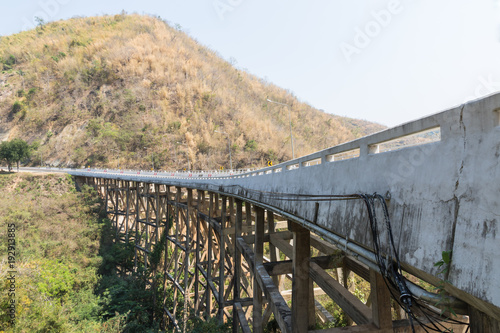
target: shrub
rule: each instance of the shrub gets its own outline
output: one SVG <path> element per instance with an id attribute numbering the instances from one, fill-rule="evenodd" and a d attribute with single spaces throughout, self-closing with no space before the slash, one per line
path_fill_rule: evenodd
<path id="1" fill-rule="evenodd" d="M 167 132 L 170 133 L 174 133 L 181 129 L 181 122 L 179 121 L 175 121 L 170 123 L 169 123 L 167 128 Z"/>
<path id="2" fill-rule="evenodd" d="M 35 87 L 33 87 L 29 89 L 27 95 L 26 94 L 26 99 L 29 101 L 31 101 L 35 95 L 37 91 L 37 88 Z"/>
<path id="3" fill-rule="evenodd" d="M 244 150 L 248 152 L 249 151 L 255 151 L 257 148 L 257 142 L 254 140 L 251 140 L 247 141 L 244 147 Z"/>
<path id="4" fill-rule="evenodd" d="M 16 63 L 16 59 L 14 55 L 10 55 L 8 58 L 3 61 L 3 70 L 8 70 L 12 69 L 15 63 Z"/>
<path id="5" fill-rule="evenodd" d="M 200 318 L 195 316 L 191 316 L 187 324 L 187 332 L 192 333 L 228 333 L 232 332 L 231 323 L 221 324 L 216 317 L 211 317 L 208 321 L 204 321 Z"/>
<path id="6" fill-rule="evenodd" d="M 52 298 L 59 299 L 67 295 L 73 288 L 75 282 L 69 266 L 52 259 L 44 262 L 41 267 L 41 280 L 38 284 L 38 291 Z"/>
<path id="7" fill-rule="evenodd" d="M 208 154 L 208 153 L 210 149 L 210 145 L 205 141 L 201 141 L 197 146 L 199 152 L 203 154 Z"/>
<path id="8" fill-rule="evenodd" d="M 12 107 L 12 113 L 16 114 L 23 110 L 24 106 L 22 102 L 18 101 L 14 102 L 14 103 Z"/>
<path id="9" fill-rule="evenodd" d="M 86 46 L 86 43 L 75 39 L 74 39 L 70 42 L 69 46 L 70 48 L 78 46 Z"/>
<path id="10" fill-rule="evenodd" d="M 83 81 L 89 85 L 94 85 L 100 86 L 104 84 L 109 84 L 113 82 L 116 78 L 114 73 L 106 64 L 99 61 L 94 61 L 91 66 L 86 69 L 82 70 L 82 75 Z"/>

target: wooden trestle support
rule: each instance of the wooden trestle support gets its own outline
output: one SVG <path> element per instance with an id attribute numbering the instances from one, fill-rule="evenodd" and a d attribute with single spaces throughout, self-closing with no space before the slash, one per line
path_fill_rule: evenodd
<path id="1" fill-rule="evenodd" d="M 156 295 L 163 301 L 165 327 L 174 327 L 182 333 L 189 312 L 207 318 L 215 316 L 222 322 L 232 321 L 234 332 L 263 332 L 273 315 L 282 332 L 411 332 L 408 320 L 403 319 L 402 311 L 392 306 L 390 293 L 380 274 L 345 254 L 333 244 L 325 241 L 295 221 L 285 220 L 275 212 L 226 195 L 193 189 L 121 180 L 81 177 L 78 182 L 94 186 L 104 200 L 108 216 L 116 230 L 116 242 L 132 242 L 135 247 L 135 268 L 148 266 L 149 256 L 161 237 L 166 236 L 164 256 L 158 269 L 163 271 L 165 290 L 171 290 L 173 294 Z M 345 328 L 333 328 L 322 330 L 313 330 L 317 321 L 324 322 L 335 320 L 318 299 L 330 298 L 345 312 L 353 326 Z M 348 276 L 353 273 L 370 283 L 371 291 L 368 301 L 364 303 L 351 293 L 347 286 Z M 172 298 L 183 299 L 185 303 L 171 302 Z M 463 327 L 456 327 L 454 332 L 461 332 Z"/>

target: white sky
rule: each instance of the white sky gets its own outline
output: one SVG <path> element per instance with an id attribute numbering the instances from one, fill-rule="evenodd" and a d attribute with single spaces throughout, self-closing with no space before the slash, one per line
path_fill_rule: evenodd
<path id="1" fill-rule="evenodd" d="M 0 35 L 9 35 L 34 25 L 34 15 L 50 21 L 78 16 L 88 16 L 119 13 L 122 9 L 126 11 L 159 15 L 173 24 L 177 23 L 196 40 L 216 51 L 226 59 L 235 58 L 239 67 L 291 91 L 301 100 L 330 113 L 369 120 L 392 126 L 431 114 L 500 90 L 500 0 L 378 0 L 364 1 L 342 0 L 266 0 L 144 0 L 140 1 L 66 0 L 26 0 L 20 1 L 0 0 Z"/>

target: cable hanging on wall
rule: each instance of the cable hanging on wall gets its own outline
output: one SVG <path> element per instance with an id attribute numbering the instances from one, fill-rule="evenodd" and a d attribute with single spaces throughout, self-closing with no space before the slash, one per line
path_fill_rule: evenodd
<path id="1" fill-rule="evenodd" d="M 376 193 L 372 195 L 360 194 L 364 202 L 368 211 L 369 221 L 377 264 L 387 286 L 390 291 L 393 298 L 406 313 L 410 322 L 413 332 L 415 332 L 414 321 L 418 323 L 426 332 L 432 331 L 437 332 L 442 332 L 449 330 L 443 323 L 464 325 L 468 326 L 466 332 L 468 332 L 470 328 L 469 324 L 450 318 L 444 318 L 440 312 L 431 308 L 412 294 L 406 283 L 406 279 L 401 268 L 398 251 L 395 246 L 390 219 L 386 202 L 384 198 Z M 380 244 L 380 236 L 376 208 L 377 201 L 382 209 L 386 228 L 388 233 L 390 254 L 384 258 L 381 253 Z M 425 317 L 425 321 L 414 313 L 419 311 Z M 399 297 L 393 292 L 395 291 L 399 292 Z"/>
<path id="2" fill-rule="evenodd" d="M 295 202 L 309 202 L 357 200 L 363 200 L 368 213 L 369 225 L 371 232 L 376 263 L 383 278 L 394 300 L 406 313 L 413 332 L 415 332 L 415 323 L 422 327 L 425 332 L 440 332 L 447 331 L 447 327 L 443 324 L 450 324 L 467 325 L 467 333 L 470 328 L 469 324 L 449 317 L 443 317 L 443 313 L 436 308 L 434 304 L 430 304 L 414 296 L 408 287 L 406 278 L 403 274 L 401 266 L 398 252 L 395 246 L 391 223 L 387 205 L 385 198 L 381 195 L 377 193 L 372 194 L 324 195 L 285 193 L 266 191 L 252 190 L 244 188 L 239 185 L 234 185 L 230 187 L 237 187 L 244 191 L 246 195 L 251 195 L 258 196 L 261 201 L 262 199 Z M 389 253 L 384 257 L 382 254 L 380 236 L 377 214 L 377 206 L 383 211 L 383 220 L 388 234 L 389 242 Z M 347 235 L 346 238 L 346 243 L 345 247 L 347 247 Z"/>

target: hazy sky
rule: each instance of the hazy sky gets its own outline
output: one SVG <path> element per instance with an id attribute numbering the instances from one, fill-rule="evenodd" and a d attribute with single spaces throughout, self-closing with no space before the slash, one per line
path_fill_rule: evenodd
<path id="1" fill-rule="evenodd" d="M 79 16 L 88 16 L 118 13 L 122 11 L 153 14 L 180 26 L 198 41 L 216 51 L 226 59 L 235 58 L 237 66 L 291 91 L 301 100 L 330 113 L 369 120 L 392 126 L 434 113 L 500 90 L 500 0 L 386 0 L 382 1 L 322 0 L 304 1 L 286 0 L 144 0 L 140 1 L 66 0 L 32 0 L 14 1 L 0 0 L 0 35 L 7 35 L 33 27 L 35 15 L 49 21 Z"/>

